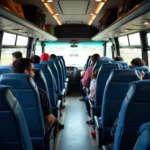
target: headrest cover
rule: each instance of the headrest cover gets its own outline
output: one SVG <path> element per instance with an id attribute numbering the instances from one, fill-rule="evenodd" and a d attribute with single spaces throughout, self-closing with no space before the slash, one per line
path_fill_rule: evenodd
<path id="1" fill-rule="evenodd" d="M 140 78 L 137 71 L 134 69 L 129 69 L 131 70 L 127 69 L 117 69 L 119 70 L 116 69 L 112 71 L 110 77 L 112 78 L 111 81 L 112 82 L 132 82 L 138 80 L 140 80 Z"/>
<path id="2" fill-rule="evenodd" d="M 46 62 L 42 62 L 41 64 L 34 64 L 34 68 L 38 68 L 42 70 L 44 74 L 45 73 L 48 73 L 49 71 L 48 72 L 49 68 Z"/>
<path id="3" fill-rule="evenodd" d="M 148 66 L 143 66 L 139 67 L 135 66 L 136 67 L 129 67 L 132 68 L 137 69 L 137 70 L 141 72 L 141 71 L 148 72 L 149 70 Z"/>
<path id="4" fill-rule="evenodd" d="M 36 85 L 32 78 L 33 77 L 28 76 L 30 75 L 15 73 L 7 73 L 9 74 L 4 74 L 0 75 L 0 84 L 7 85 L 8 85 L 14 89 L 32 89 L 36 88 Z"/>
<path id="5" fill-rule="evenodd" d="M 0 66 L 0 74 L 7 73 L 12 73 L 13 71 L 12 70 L 12 66 Z"/>
<path id="6" fill-rule="evenodd" d="M 121 65 L 119 64 L 102 64 L 102 66 L 100 68 L 99 72 L 102 71 L 102 73 L 108 73 L 112 70 L 115 69 L 119 68 L 117 69 L 121 68 Z"/>

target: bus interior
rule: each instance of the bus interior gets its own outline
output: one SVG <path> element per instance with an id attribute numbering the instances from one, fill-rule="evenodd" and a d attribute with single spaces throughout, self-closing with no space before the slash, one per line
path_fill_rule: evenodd
<path id="1" fill-rule="evenodd" d="M 149 69 L 150 63 L 150 0 L 1 0 L 0 5 L 0 150 L 101 150 L 150 150 L 150 88 L 150 73 Z M 28 75 L 23 75 L 14 73 L 12 55 L 17 51 L 21 52 L 23 58 L 30 58 L 36 54 L 40 58 L 43 53 L 56 55 L 56 60 L 50 59 L 39 64 L 34 64 L 35 77 L 33 78 Z M 43 89 L 47 94 L 52 112 L 51 113 L 64 125 L 64 129 L 60 131 L 54 137 L 54 127 L 50 131 L 48 137 L 46 137 L 45 119 L 40 111 L 42 106 L 36 91 L 37 87 Z M 91 84 L 94 79 L 94 94 L 92 99 L 88 98 L 91 92 Z M 143 65 L 133 65 L 134 59 L 142 61 Z M 94 54 L 99 55 L 99 59 L 95 60 Z M 112 134 L 113 127 L 115 127 L 114 134 Z M 95 72 L 97 77 L 92 77 Z M 84 82 L 88 82 L 84 87 Z M 56 100 L 56 94 L 59 99 Z"/>

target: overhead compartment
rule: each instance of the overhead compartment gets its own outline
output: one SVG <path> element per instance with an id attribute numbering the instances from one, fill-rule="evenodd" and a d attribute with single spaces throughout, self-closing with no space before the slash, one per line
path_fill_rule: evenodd
<path id="1" fill-rule="evenodd" d="M 108 27 L 102 31 L 97 34 L 93 37 L 92 38 L 93 41 L 106 41 L 110 38 L 113 38 L 125 35 L 150 29 L 150 1 L 148 0 L 148 1 L 141 4 L 131 10 L 127 13 L 125 14 Z"/>
<path id="2" fill-rule="evenodd" d="M 30 37 L 37 38 L 42 41 L 57 41 L 57 38 L 54 36 L 46 32 L 33 24 L 26 20 L 21 18 L 21 17 L 18 16 L 14 13 L 6 9 L 2 6 L 0 6 L 0 31 L 3 31 L 13 33 L 19 35 Z"/>

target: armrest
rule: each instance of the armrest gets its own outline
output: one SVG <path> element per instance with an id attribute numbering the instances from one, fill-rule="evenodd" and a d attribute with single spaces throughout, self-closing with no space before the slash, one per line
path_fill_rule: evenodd
<path id="1" fill-rule="evenodd" d="M 61 100 L 58 100 L 57 104 L 57 108 L 60 109 L 61 107 Z"/>
<path id="2" fill-rule="evenodd" d="M 98 116 L 94 116 L 94 120 L 97 127 L 97 129 L 102 129 L 102 127 L 100 123 L 99 117 Z"/>
<path id="3" fill-rule="evenodd" d="M 92 102 L 90 101 L 92 100 L 89 100 L 90 108 L 94 109 L 95 108 Z"/>
<path id="4" fill-rule="evenodd" d="M 68 82 L 69 80 L 69 78 L 66 78 L 65 82 Z"/>
<path id="5" fill-rule="evenodd" d="M 66 90 L 64 87 L 61 93 L 62 97 L 63 95 L 64 97 Z"/>
<path id="6" fill-rule="evenodd" d="M 108 146 L 104 145 L 103 147 L 102 145 L 102 150 L 110 150 Z"/>

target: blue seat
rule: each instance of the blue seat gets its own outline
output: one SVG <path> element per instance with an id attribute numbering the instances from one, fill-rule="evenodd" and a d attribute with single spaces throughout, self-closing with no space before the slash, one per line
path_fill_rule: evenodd
<path id="1" fill-rule="evenodd" d="M 94 66 L 93 68 L 93 72 L 95 72 L 98 68 L 99 70 L 102 65 L 103 64 L 107 64 L 111 62 L 104 60 L 106 61 L 99 60 L 101 61 L 97 61 Z"/>
<path id="2" fill-rule="evenodd" d="M 0 74 L 7 73 L 12 73 L 13 71 L 12 70 L 12 66 L 0 66 Z"/>
<path id="3" fill-rule="evenodd" d="M 14 93 L 10 87 L 0 85 L 0 149 L 3 150 L 32 150 L 32 146 L 31 141 L 28 130 L 27 126 L 22 109 L 15 96 Z"/>
<path id="4" fill-rule="evenodd" d="M 130 83 L 134 81 L 140 80 L 140 78 L 137 71 L 133 69 L 134 70 L 124 69 L 119 69 L 117 70 L 113 70 L 110 75 L 108 80 L 107 81 L 104 91 L 102 103 L 101 120 L 100 118 L 100 121 L 98 117 L 95 117 L 96 127 L 96 131 L 98 136 L 96 138 L 97 143 L 98 147 L 102 146 L 103 145 L 105 141 L 111 140 L 110 129 L 111 131 L 112 126 L 118 115 L 123 101 L 126 95 L 129 88 Z"/>
<path id="5" fill-rule="evenodd" d="M 127 62 L 119 61 L 112 61 L 112 63 L 117 63 L 121 64 L 124 69 L 127 69 L 129 67 Z"/>
<path id="6" fill-rule="evenodd" d="M 48 88 L 46 79 L 43 72 L 41 72 L 43 71 L 39 69 L 35 69 L 35 73 L 34 80 L 37 86 L 45 91 L 46 91 L 47 95 L 48 95 L 49 101 L 50 103 L 50 97 Z M 62 101 L 58 100 L 57 105 L 58 106 L 52 107 L 51 106 L 52 112 L 55 116 L 56 117 L 59 119 L 60 115 L 60 108 L 61 102 Z"/>
<path id="7" fill-rule="evenodd" d="M 113 64 L 109 63 L 111 64 L 103 64 L 100 68 L 97 76 L 96 83 L 95 97 L 94 100 L 94 107 L 90 102 L 91 110 L 91 117 L 94 122 L 94 114 L 100 116 L 102 101 L 104 88 L 108 78 L 109 78 L 109 76 L 112 70 L 116 69 L 120 69 L 122 67 L 118 64 Z"/>
<path id="8" fill-rule="evenodd" d="M 150 122 L 143 124 L 140 128 L 139 132 L 139 136 L 133 150 L 149 150 L 150 148 Z"/>
<path id="9" fill-rule="evenodd" d="M 138 138 L 137 133 L 139 128 L 143 123 L 148 122 L 150 121 L 150 98 L 149 100 L 150 94 L 150 81 L 148 80 L 143 80 L 141 81 L 133 82 L 124 100 L 120 110 L 119 117 L 115 134 L 114 145 L 114 150 L 129 150 L 133 149 L 135 143 L 137 138 Z"/>
<path id="10" fill-rule="evenodd" d="M 135 69 L 139 71 L 140 73 L 142 71 L 146 73 L 147 72 L 149 72 L 149 70 L 148 66 L 143 66 L 139 67 L 130 67 L 131 69 Z"/>
<path id="11" fill-rule="evenodd" d="M 111 60 L 113 59 L 108 57 L 105 56 L 101 57 L 101 60 L 104 61 L 113 61 Z"/>
<path id="12" fill-rule="evenodd" d="M 32 78 L 28 75 L 24 74 L 12 73 L 8 73 L 10 74 L 2 74 L 0 77 L 0 84 L 3 85 L 9 85 L 14 90 L 16 97 L 22 108 L 27 124 L 32 142 L 34 148 L 42 148 L 46 145 L 44 145 L 45 129 L 44 119 L 43 115 L 39 93 L 36 85 Z"/>
<path id="13" fill-rule="evenodd" d="M 43 73 L 46 79 L 47 84 L 48 88 L 48 91 L 50 99 L 51 107 L 53 108 L 57 108 L 57 98 L 55 94 L 56 94 L 56 89 L 54 83 L 54 77 L 48 65 L 46 64 L 34 64 L 34 68 L 42 70 Z M 44 87 L 43 88 L 45 91 Z"/>
<path id="14" fill-rule="evenodd" d="M 91 57 L 93 56 L 88 56 L 88 58 L 85 66 L 85 70 L 87 70 L 87 69 L 90 65 Z"/>

